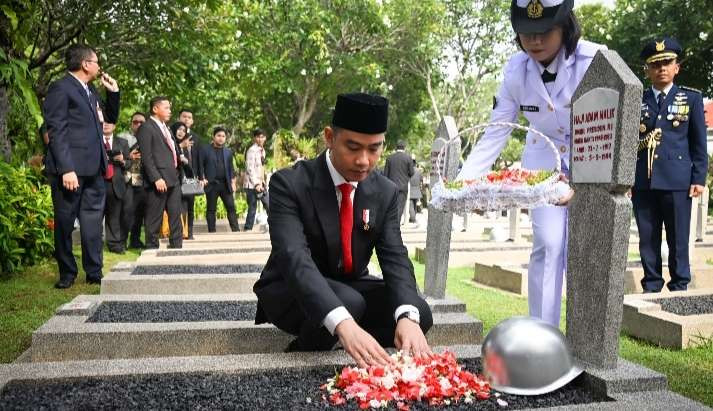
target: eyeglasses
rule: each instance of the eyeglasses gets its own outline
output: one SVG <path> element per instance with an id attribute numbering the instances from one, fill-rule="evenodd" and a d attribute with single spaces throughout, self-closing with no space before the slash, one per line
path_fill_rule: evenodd
<path id="1" fill-rule="evenodd" d="M 87 60 L 89 59 L 85 60 L 84 61 L 97 64 L 97 65 L 99 64 L 98 60 Z"/>

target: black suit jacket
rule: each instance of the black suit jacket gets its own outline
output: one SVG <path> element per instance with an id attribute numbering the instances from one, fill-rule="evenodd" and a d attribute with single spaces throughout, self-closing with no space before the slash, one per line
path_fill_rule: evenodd
<path id="1" fill-rule="evenodd" d="M 112 184 L 115 194 L 119 199 L 123 199 L 125 193 L 127 189 L 125 174 L 126 170 L 128 170 L 131 165 L 131 160 L 129 157 L 129 148 L 128 141 L 121 137 L 113 136 L 112 150 L 115 152 L 121 152 L 125 161 L 123 165 L 119 162 L 113 161 L 112 156 L 108 157 L 108 161 L 112 162 L 114 169 L 114 174 L 112 178 Z"/>
<path id="2" fill-rule="evenodd" d="M 396 185 L 374 171 L 363 181 L 358 184 L 353 203 L 354 217 L 352 238 L 353 273 L 345 275 L 342 270 L 339 212 L 335 187 L 328 170 L 324 152 L 315 159 L 297 162 L 292 168 L 280 170 L 271 177 L 269 188 L 269 209 L 268 218 L 272 248 L 270 256 L 254 288 L 258 301 L 256 323 L 268 322 L 270 318 L 279 318 L 297 302 L 304 311 L 308 320 L 318 325 L 330 311 L 343 304 L 328 285 L 325 277 L 346 281 L 368 275 L 367 266 L 375 249 L 382 270 L 389 298 L 384 303 L 385 315 L 392 315 L 397 307 L 404 304 L 416 305 L 419 297 L 411 263 L 402 241 L 399 224 Z M 364 229 L 363 211 L 369 209 L 369 230 Z"/>
<path id="3" fill-rule="evenodd" d="M 201 152 L 200 156 L 201 164 L 201 171 L 208 182 L 212 182 L 216 180 L 217 175 L 217 160 L 214 148 L 212 145 L 201 145 Z M 223 159 L 225 171 L 225 179 L 227 183 L 229 192 L 232 192 L 232 186 L 231 181 L 235 175 L 232 158 L 233 154 L 231 150 L 224 146 L 223 151 Z M 211 186 L 206 186 L 207 191 L 211 191 Z"/>
<path id="4" fill-rule="evenodd" d="M 45 164 L 47 173 L 59 175 L 74 171 L 78 176 L 95 176 L 105 172 L 107 164 L 107 159 L 102 141 L 103 137 L 102 126 L 98 118 L 97 109 L 98 100 L 96 91 L 93 86 L 89 85 L 90 93 L 89 97 L 78 80 L 69 73 L 62 78 L 56 81 L 50 86 L 43 105 L 43 113 L 50 139 Z M 107 92 L 107 96 L 104 114 L 106 121 L 116 123 L 119 110 L 119 93 Z"/>
<path id="5" fill-rule="evenodd" d="M 180 174 L 179 170 L 180 164 L 179 153 L 176 154 L 176 158 L 177 166 L 174 166 L 174 159 L 171 148 L 165 139 L 164 135 L 159 126 L 151 117 L 137 130 L 137 138 L 141 152 L 142 168 L 142 172 L 144 180 L 144 184 L 152 188 L 156 186 L 154 183 L 160 179 L 163 179 L 168 187 L 172 187 L 180 185 Z M 174 148 L 178 148 L 177 144 L 174 140 Z"/>
<path id="6" fill-rule="evenodd" d="M 397 151 L 387 158 L 384 170 L 384 175 L 396 184 L 400 191 L 404 192 L 408 191 L 408 187 L 411 176 L 414 174 L 413 160 L 407 152 L 403 151 Z"/>

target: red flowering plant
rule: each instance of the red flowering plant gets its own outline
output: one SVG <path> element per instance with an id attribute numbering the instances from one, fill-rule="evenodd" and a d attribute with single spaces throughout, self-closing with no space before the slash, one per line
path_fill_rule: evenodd
<path id="1" fill-rule="evenodd" d="M 456 361 L 455 354 L 446 350 L 443 354 L 435 354 L 431 357 L 421 358 L 413 358 L 398 352 L 392 355 L 393 363 L 386 366 L 371 366 L 367 368 L 347 367 L 320 387 L 325 393 L 323 399 L 336 406 L 345 404 L 349 401 L 355 401 L 361 409 L 374 408 L 384 408 L 395 404 L 399 410 L 409 410 L 412 403 L 421 401 L 433 406 L 461 403 L 469 404 L 477 400 L 484 400 L 490 398 L 490 385 L 483 377 L 464 370 Z"/>

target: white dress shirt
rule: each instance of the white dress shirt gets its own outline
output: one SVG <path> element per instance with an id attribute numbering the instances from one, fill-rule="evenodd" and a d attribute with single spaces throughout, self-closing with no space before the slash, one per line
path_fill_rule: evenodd
<path id="1" fill-rule="evenodd" d="M 350 183 L 354 188 L 351 192 L 350 197 L 353 205 L 355 192 L 359 182 L 348 182 L 335 168 L 331 161 L 330 157 L 331 151 L 327 149 L 326 156 L 326 160 L 328 169 L 333 182 L 335 186 L 338 207 L 341 207 L 342 193 L 338 187 L 344 183 Z M 338 324 L 347 319 L 353 318 L 344 306 L 340 306 L 335 308 L 327 314 L 321 324 L 326 327 L 329 332 L 333 335 Z M 401 305 L 395 310 L 394 315 L 395 321 L 403 312 L 410 312 L 415 318 L 419 318 L 419 311 L 414 305 Z"/>
<path id="2" fill-rule="evenodd" d="M 666 93 L 663 95 L 667 96 L 673 86 L 673 82 L 665 86 L 664 90 L 660 90 L 656 89 L 653 85 L 651 87 L 654 94 L 654 100 L 658 102 L 658 95 L 662 92 Z"/>

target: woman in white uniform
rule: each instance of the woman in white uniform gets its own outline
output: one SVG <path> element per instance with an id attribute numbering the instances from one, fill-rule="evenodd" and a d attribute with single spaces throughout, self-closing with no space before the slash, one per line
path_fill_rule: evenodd
<path id="1" fill-rule="evenodd" d="M 516 40 L 522 51 L 511 57 L 504 70 L 504 79 L 499 89 L 490 118 L 490 122 L 516 122 L 518 113 L 522 112 L 532 127 L 549 137 L 560 152 L 563 176 L 567 177 L 569 170 L 570 130 L 570 100 L 597 51 L 605 46 L 578 39 L 582 33 L 573 12 L 573 0 L 511 0 L 511 22 L 516 35 Z M 571 193 L 560 201 L 562 206 L 541 207 L 531 210 L 531 217 L 534 236 L 528 271 L 529 315 L 541 319 L 559 327 L 562 286 L 567 261 L 567 210 L 565 206 L 571 197 Z M 503 127 L 489 127 L 472 150 L 457 179 L 474 179 L 488 172 L 510 137 L 511 129 Z M 523 168 L 533 170 L 552 170 L 556 167 L 554 155 L 544 140 L 528 132 L 522 159 Z"/>

